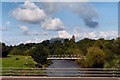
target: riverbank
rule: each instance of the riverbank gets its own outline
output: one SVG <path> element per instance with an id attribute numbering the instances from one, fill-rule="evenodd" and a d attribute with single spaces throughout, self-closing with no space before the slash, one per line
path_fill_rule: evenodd
<path id="1" fill-rule="evenodd" d="M 31 56 L 27 56 L 15 55 L 8 55 L 8 57 L 0 58 L 0 61 L 2 61 L 2 65 L 0 67 L 16 67 L 29 68 L 34 68 L 37 66 L 34 66 L 38 63 L 34 61 Z"/>
<path id="2" fill-rule="evenodd" d="M 26 68 L 33 68 L 44 67 L 42 68 L 47 67 L 49 67 L 50 63 L 51 65 L 52 63 L 49 59 L 46 64 L 43 65 L 39 64 L 38 66 L 38 63 L 34 61 L 32 57 L 30 56 L 14 55 L 8 55 L 7 57 L 1 58 L 0 59 L 0 60 L 2 64 L 1 63 L 0 67 L 13 67 Z"/>

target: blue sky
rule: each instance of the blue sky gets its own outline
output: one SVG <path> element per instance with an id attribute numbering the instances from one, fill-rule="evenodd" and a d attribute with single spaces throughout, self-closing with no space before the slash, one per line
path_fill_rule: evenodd
<path id="1" fill-rule="evenodd" d="M 79 2 L 75 3 L 45 3 L 35 2 L 37 3 L 27 1 L 25 2 L 3 2 L 2 5 L 2 27 L 0 30 L 1 33 L 2 31 L 2 42 L 4 42 L 9 45 L 16 45 L 22 43 L 37 42 L 35 43 L 40 42 L 44 40 L 53 38 L 57 37 L 66 38 L 71 38 L 72 34 L 76 36 L 76 41 L 77 41 L 86 37 L 95 39 L 102 38 L 109 39 L 116 38 L 118 34 L 117 35 L 118 29 L 118 3 L 116 2 L 95 2 L 83 3 Z"/>

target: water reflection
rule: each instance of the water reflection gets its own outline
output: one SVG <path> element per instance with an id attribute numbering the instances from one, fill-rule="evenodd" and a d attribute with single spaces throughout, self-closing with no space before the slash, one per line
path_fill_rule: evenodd
<path id="1" fill-rule="evenodd" d="M 49 69 L 47 70 L 48 71 L 47 76 L 49 76 L 49 77 L 78 77 L 79 76 L 79 72 L 78 72 L 79 70 L 78 69 L 72 69 L 72 68 L 80 68 L 81 67 L 74 62 L 74 61 L 71 61 L 71 60 L 52 60 L 53 64 L 51 64 L 49 68 L 57 68 L 57 69 Z M 70 69 L 61 69 L 61 68 L 70 68 Z M 59 69 L 58 69 L 59 68 Z"/>

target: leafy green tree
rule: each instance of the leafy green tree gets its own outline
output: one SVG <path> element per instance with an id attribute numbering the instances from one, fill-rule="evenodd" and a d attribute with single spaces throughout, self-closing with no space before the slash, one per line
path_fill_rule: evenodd
<path id="1" fill-rule="evenodd" d="M 47 51 L 46 49 L 43 45 L 39 44 L 40 45 L 35 46 L 35 48 L 31 49 L 31 55 L 35 62 L 36 61 L 38 63 L 44 65 L 42 64 L 46 64 L 47 60 L 48 53 L 48 49 Z"/>
<path id="2" fill-rule="evenodd" d="M 64 54 L 66 52 L 62 49 L 64 48 L 58 47 L 57 47 L 55 51 L 55 54 L 60 55 Z"/>
<path id="3" fill-rule="evenodd" d="M 82 56 L 83 55 L 80 49 L 79 50 L 75 44 L 73 45 L 72 45 L 68 48 L 66 52 L 67 54 L 76 55 L 81 55 Z"/>
<path id="4" fill-rule="evenodd" d="M 70 42 L 70 40 L 66 38 L 65 40 L 64 38 L 64 42 Z"/>
<path id="5" fill-rule="evenodd" d="M 2 47 L 1 45 L 2 51 L 2 57 L 7 57 L 8 53 L 9 53 L 9 49 L 8 46 L 5 45 L 5 43 L 2 43 Z"/>
<path id="6" fill-rule="evenodd" d="M 94 44 L 94 46 L 99 47 L 97 48 L 104 49 L 105 48 L 104 43 L 103 44 L 102 40 L 97 40 Z"/>
<path id="7" fill-rule="evenodd" d="M 77 48 L 79 48 L 85 56 L 87 53 L 87 49 L 91 47 L 92 47 L 96 40 L 87 38 L 85 38 L 81 40 L 76 43 Z"/>
<path id="8" fill-rule="evenodd" d="M 118 55 L 120 55 L 120 37 L 119 37 L 114 41 L 113 46 L 113 52 L 117 54 Z"/>
<path id="9" fill-rule="evenodd" d="M 103 50 L 97 47 L 91 47 L 87 49 L 88 51 L 87 55 L 86 56 L 86 63 L 88 67 L 101 67 L 102 68 L 105 62 L 105 54 Z"/>
<path id="10" fill-rule="evenodd" d="M 23 43 L 17 46 L 13 46 L 12 49 L 10 45 L 9 48 L 11 49 L 10 54 L 17 55 L 27 55 L 25 54 L 24 53 L 24 52 L 31 48 L 33 47 L 31 46 L 37 45 L 35 43 L 31 43 L 23 44 Z"/>
<path id="11" fill-rule="evenodd" d="M 0 57 L 2 57 L 2 43 L 0 41 Z"/>
<path id="12" fill-rule="evenodd" d="M 11 53 L 9 54 L 14 55 L 23 55 L 22 51 L 19 49 L 15 48 L 9 52 Z"/>
<path id="13" fill-rule="evenodd" d="M 24 55 L 26 56 L 30 55 L 30 50 L 32 49 L 26 49 L 28 50 L 24 51 Z"/>
<path id="14" fill-rule="evenodd" d="M 48 46 L 50 43 L 50 41 L 48 40 L 46 40 L 41 43 L 45 46 Z"/>
<path id="15" fill-rule="evenodd" d="M 113 60 L 108 61 L 104 64 L 104 68 L 118 68 L 119 70 L 120 66 L 120 56 L 115 56 L 115 59 L 111 59 Z"/>

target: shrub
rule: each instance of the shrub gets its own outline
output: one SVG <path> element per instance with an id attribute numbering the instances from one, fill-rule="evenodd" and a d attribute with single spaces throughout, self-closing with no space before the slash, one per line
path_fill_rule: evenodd
<path id="1" fill-rule="evenodd" d="M 14 59 L 17 60 L 19 60 L 19 58 Z"/>
<path id="2" fill-rule="evenodd" d="M 86 61 L 87 67 L 98 67 L 102 68 L 105 62 L 105 55 L 103 50 L 97 47 L 91 47 L 86 50 L 88 51 L 86 57 Z"/>

